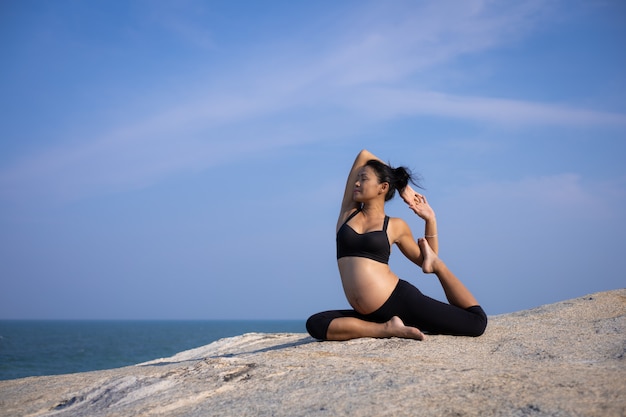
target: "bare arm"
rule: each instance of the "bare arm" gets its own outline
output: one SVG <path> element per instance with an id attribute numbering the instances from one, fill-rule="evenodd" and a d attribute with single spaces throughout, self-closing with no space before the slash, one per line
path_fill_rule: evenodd
<path id="1" fill-rule="evenodd" d="M 393 219 L 395 229 L 397 230 L 398 236 L 395 241 L 395 242 L 402 253 L 412 262 L 421 267 L 423 262 L 423 255 L 419 246 L 414 238 L 410 229 L 406 222 L 404 220 L 397 218 Z"/>
<path id="2" fill-rule="evenodd" d="M 429 245 L 434 252 L 438 255 L 438 237 L 436 217 L 433 209 L 432 209 L 423 195 L 416 192 L 408 185 L 401 193 L 402 198 L 417 215 L 425 221 L 425 230 L 424 235 Z"/>
<path id="3" fill-rule="evenodd" d="M 367 150 L 362 150 L 357 156 L 353 164 L 347 179 L 338 220 L 337 229 L 341 226 L 349 214 L 360 205 L 353 200 L 353 194 L 354 186 L 356 182 L 359 170 L 364 166 L 366 162 L 373 159 L 381 160 Z"/>

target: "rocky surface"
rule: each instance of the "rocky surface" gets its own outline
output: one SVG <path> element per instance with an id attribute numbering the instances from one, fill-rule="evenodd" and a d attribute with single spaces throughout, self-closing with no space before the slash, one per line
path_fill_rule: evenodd
<path id="1" fill-rule="evenodd" d="M 248 334 L 223 340 L 170 357 L 124 368 L 60 376 L 36 377 L 0 382 L 0 416 L 345 416 L 626 416 L 626 288 L 587 296 L 520 312 L 491 317 L 487 332 L 480 338 L 432 336 L 426 342 L 398 339 L 361 339 L 345 342 L 317 342 L 304 334 Z"/>

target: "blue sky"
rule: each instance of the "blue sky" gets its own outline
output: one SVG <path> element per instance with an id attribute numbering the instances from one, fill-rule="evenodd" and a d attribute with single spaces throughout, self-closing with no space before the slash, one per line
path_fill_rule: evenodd
<path id="1" fill-rule="evenodd" d="M 347 307 L 335 263 L 334 228 L 347 172 L 357 152 L 365 147 L 394 165 L 406 165 L 422 176 L 426 194 L 439 219 L 440 255 L 474 293 L 489 314 L 500 314 L 625 286 L 624 253 L 626 242 L 626 6 L 620 1 L 325 1 L 315 2 L 177 1 L 18 1 L 0 4 L 0 258 L 0 319 L 304 319 L 316 311 Z M 435 276 L 423 274 L 394 248 L 390 265 L 397 274 L 435 298 L 444 299 Z M 388 204 L 388 214 L 406 219 L 418 237 L 424 224 L 397 199 Z"/>

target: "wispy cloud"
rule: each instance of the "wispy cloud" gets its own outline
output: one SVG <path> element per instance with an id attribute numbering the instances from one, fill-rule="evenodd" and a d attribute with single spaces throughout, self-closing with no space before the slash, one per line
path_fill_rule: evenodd
<path id="1" fill-rule="evenodd" d="M 462 56 L 479 52 L 520 39 L 534 30 L 536 26 L 551 9 L 545 2 L 531 1 L 501 4 L 480 0 L 461 2 L 379 2 L 358 12 L 348 20 L 352 23 L 333 36 L 334 46 L 323 59 L 321 66 L 341 84 L 353 84 L 404 81 L 404 77 L 429 70 L 441 64 L 450 62 Z"/>
<path id="2" fill-rule="evenodd" d="M 626 127 L 626 114 L 607 112 L 576 108 L 563 105 L 520 100 L 450 94 L 440 92 L 405 89 L 381 88 L 364 88 L 343 98 L 344 104 L 352 109 L 357 109 L 374 118 L 386 119 L 396 117 L 404 117 L 414 115 L 431 115 L 456 119 L 470 120 L 505 125 L 530 126 L 545 125 L 568 126 L 611 126 Z"/>
<path id="3" fill-rule="evenodd" d="M 626 199 L 626 193 L 623 179 L 608 181 L 594 181 L 583 178 L 580 174 L 567 173 L 555 175 L 525 178 L 515 181 L 493 181 L 480 183 L 463 190 L 459 195 L 459 199 L 467 199 L 471 197 L 474 202 L 484 201 L 484 205 L 494 205 L 498 207 L 507 207 L 500 212 L 522 216 L 531 213 L 548 212 L 562 218 L 567 217 L 571 219 L 586 218 L 591 211 L 608 222 L 613 221 L 621 215 Z M 478 211 L 485 207 L 476 207 Z"/>
<path id="4" fill-rule="evenodd" d="M 249 60 L 229 62 L 230 72 L 211 73 L 207 78 L 191 78 L 186 88 L 193 93 L 175 98 L 162 96 L 160 109 L 151 116 L 122 125 L 105 128 L 89 137 L 75 138 L 35 155 L 28 155 L 0 169 L 0 195 L 6 198 L 11 195 L 43 194 L 71 198 L 90 192 L 135 188 L 150 184 L 172 173 L 201 169 L 260 150 L 279 149 L 296 141 L 329 140 L 332 131 L 339 129 L 349 136 L 370 124 L 399 117 L 426 115 L 501 125 L 544 125 L 571 126 L 626 125 L 626 115 L 509 98 L 469 96 L 433 89 L 425 81 L 444 66 L 466 55 L 478 53 L 516 41 L 532 32 L 551 10 L 541 1 L 502 4 L 479 0 L 463 2 L 409 2 L 375 3 L 341 18 L 341 24 L 313 44 L 309 39 L 290 39 L 279 45 L 253 45 Z M 182 17 L 165 18 L 157 14 L 165 26 L 178 37 L 203 48 L 214 48 L 214 42 L 209 30 L 195 22 L 189 27 Z M 307 133 L 296 136 L 266 126 L 275 119 Z M 342 110 L 352 118 L 340 120 L 328 115 L 326 109 Z"/>

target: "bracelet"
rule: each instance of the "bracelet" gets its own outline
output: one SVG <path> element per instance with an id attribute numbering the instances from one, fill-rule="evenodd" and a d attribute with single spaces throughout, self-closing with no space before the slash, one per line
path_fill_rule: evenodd
<path id="1" fill-rule="evenodd" d="M 438 236 L 437 234 L 433 235 L 425 235 L 425 238 L 434 238 Z"/>

